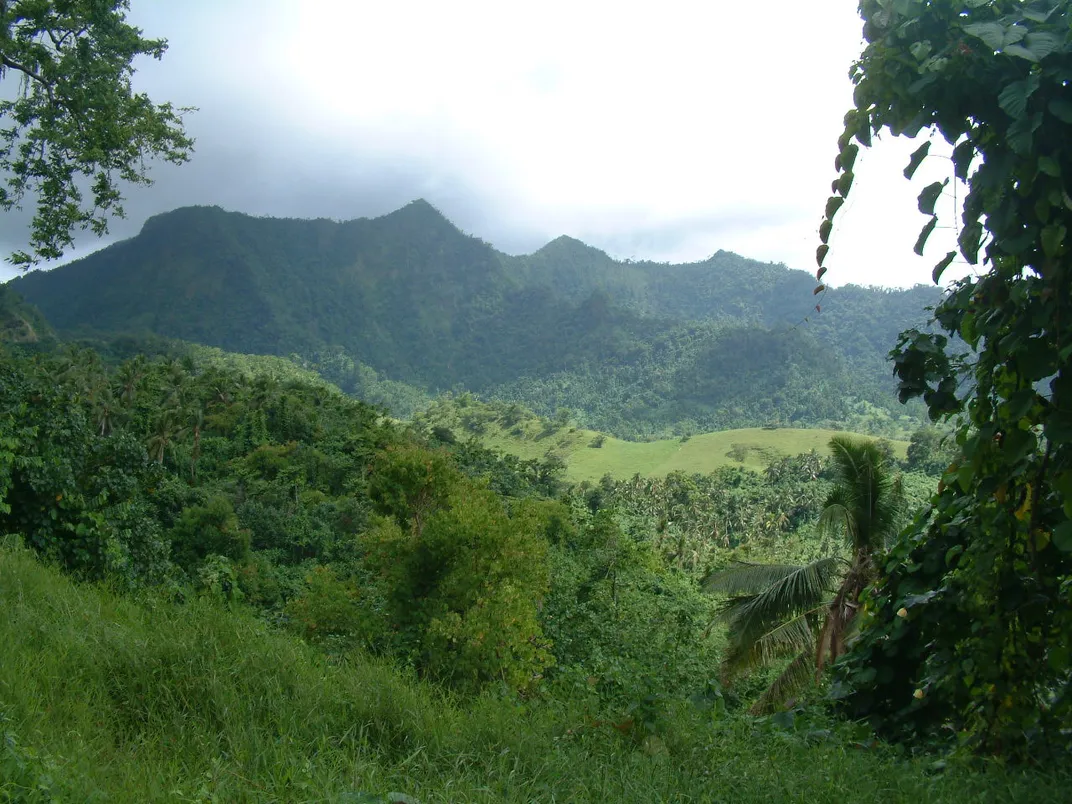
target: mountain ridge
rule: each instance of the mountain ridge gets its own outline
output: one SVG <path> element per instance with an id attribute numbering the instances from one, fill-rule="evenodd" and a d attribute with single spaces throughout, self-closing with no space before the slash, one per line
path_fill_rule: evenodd
<path id="1" fill-rule="evenodd" d="M 721 250 L 702 262 L 677 264 L 619 261 L 577 239 L 562 235 L 531 254 L 511 256 L 462 231 L 427 201 L 417 200 L 384 216 L 343 221 L 256 217 L 215 207 L 183 207 L 148 219 L 138 235 L 48 272 L 33 272 L 10 282 L 11 287 L 39 308 L 59 333 L 152 333 L 243 353 L 309 356 L 341 351 L 387 376 L 435 392 L 456 387 L 511 398 L 538 387 L 540 399 L 524 399 L 542 413 L 563 405 L 588 410 L 618 406 L 643 417 L 645 408 L 704 427 L 758 423 L 758 416 L 826 424 L 846 414 L 844 397 L 886 406 L 893 391 L 885 356 L 901 329 L 925 323 L 924 307 L 936 299 L 937 289 L 883 291 L 849 286 L 828 290 L 821 315 L 811 315 L 813 276 Z M 797 403 L 785 395 L 809 398 L 804 414 Z"/>

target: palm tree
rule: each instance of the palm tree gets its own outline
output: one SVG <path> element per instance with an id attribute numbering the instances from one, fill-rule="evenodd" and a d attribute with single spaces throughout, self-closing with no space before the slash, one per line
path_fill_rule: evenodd
<path id="1" fill-rule="evenodd" d="M 849 627 L 857 611 L 861 592 L 875 576 L 875 557 L 898 532 L 904 506 L 899 477 L 895 476 L 885 453 L 874 442 L 837 435 L 829 443 L 837 479 L 820 515 L 820 530 L 845 536 L 849 557 L 827 556 L 804 566 L 739 564 L 708 578 L 707 589 L 730 595 L 720 614 L 728 623 L 728 648 L 721 667 L 725 682 L 751 669 L 791 655 L 792 661 L 753 706 L 753 713 L 768 712 L 784 702 L 844 651 Z"/>

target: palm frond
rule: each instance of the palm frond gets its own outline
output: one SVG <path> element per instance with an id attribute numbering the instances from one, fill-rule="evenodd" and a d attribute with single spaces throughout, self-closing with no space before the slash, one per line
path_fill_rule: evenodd
<path id="1" fill-rule="evenodd" d="M 786 621 L 818 608 L 823 604 L 834 583 L 840 576 L 844 562 L 837 557 L 828 557 L 794 569 L 756 594 L 739 596 L 730 599 L 722 607 L 719 616 L 729 622 L 729 636 L 731 643 L 750 646 Z"/>
<path id="2" fill-rule="evenodd" d="M 904 496 L 899 492 L 899 481 L 892 472 L 890 464 L 885 455 L 875 442 L 846 436 L 833 436 L 829 444 L 837 475 L 837 484 L 827 499 L 822 518 L 825 526 L 844 524 L 854 552 L 871 551 L 882 547 L 898 529 Z"/>
<path id="3" fill-rule="evenodd" d="M 711 575 L 702 583 L 705 591 L 735 596 L 756 594 L 801 569 L 800 565 L 760 564 L 735 560 L 731 566 Z"/>
<path id="4" fill-rule="evenodd" d="M 815 640 L 815 613 L 825 607 L 821 606 L 816 611 L 806 612 L 798 616 L 778 624 L 754 640 L 747 642 L 735 638 L 732 634 L 721 664 L 721 671 L 723 679 L 728 682 L 735 676 L 771 662 L 776 659 L 804 652 L 814 652 Z"/>
<path id="5" fill-rule="evenodd" d="M 798 655 L 774 681 L 753 705 L 750 709 L 750 714 L 757 715 L 768 714 L 783 705 L 790 697 L 804 688 L 813 680 L 812 665 L 813 657 L 810 650 L 805 650 Z"/>

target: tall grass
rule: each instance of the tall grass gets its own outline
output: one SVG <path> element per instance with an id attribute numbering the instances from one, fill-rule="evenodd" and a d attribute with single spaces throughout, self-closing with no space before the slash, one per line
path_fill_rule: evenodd
<path id="1" fill-rule="evenodd" d="M 1067 790 L 1068 776 L 959 766 L 934 773 L 931 760 L 901 759 L 889 749 L 855 745 L 848 730 L 775 728 L 770 722 L 721 716 L 682 703 L 656 739 L 627 740 L 613 728 L 591 722 L 581 707 L 551 700 L 522 701 L 489 695 L 472 702 L 449 698 L 386 663 L 360 655 L 334 662 L 288 635 L 277 633 L 250 614 L 202 601 L 181 605 L 148 597 L 135 602 L 101 587 L 78 585 L 16 546 L 0 549 L 0 801 L 357 802 L 359 791 L 380 795 L 399 790 L 424 802 L 825 802 L 1058 801 Z"/>

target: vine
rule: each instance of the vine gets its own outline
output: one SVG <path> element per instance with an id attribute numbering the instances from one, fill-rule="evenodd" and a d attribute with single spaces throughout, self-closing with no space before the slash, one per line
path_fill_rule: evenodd
<path id="1" fill-rule="evenodd" d="M 1072 354 L 1072 294 L 1067 236 L 1072 226 L 1072 201 L 1066 181 L 1072 174 L 1072 20 L 1069 0 L 860 0 L 866 48 L 852 70 L 855 106 L 847 113 L 836 164 L 838 177 L 819 232 L 817 294 L 821 289 L 833 220 L 852 187 L 855 156 L 882 130 L 909 137 L 935 131 L 953 147 L 954 175 L 968 186 L 958 238 L 958 252 L 979 274 L 953 283 L 934 312 L 937 331 L 904 331 L 891 355 L 902 401 L 921 396 L 933 419 L 953 422 L 960 454 L 945 472 L 938 492 L 891 552 L 881 578 L 866 596 L 859 639 L 837 670 L 835 693 L 850 714 L 870 718 L 885 733 L 900 738 L 943 740 L 950 736 L 974 750 L 1030 760 L 1072 749 L 1072 645 Z M 914 248 L 919 255 L 938 222 L 934 206 L 948 181 L 931 183 L 919 193 L 918 207 L 927 218 Z M 904 172 L 909 179 L 929 155 L 929 141 L 916 150 Z M 958 254 L 953 250 L 933 268 L 935 284 Z"/>

